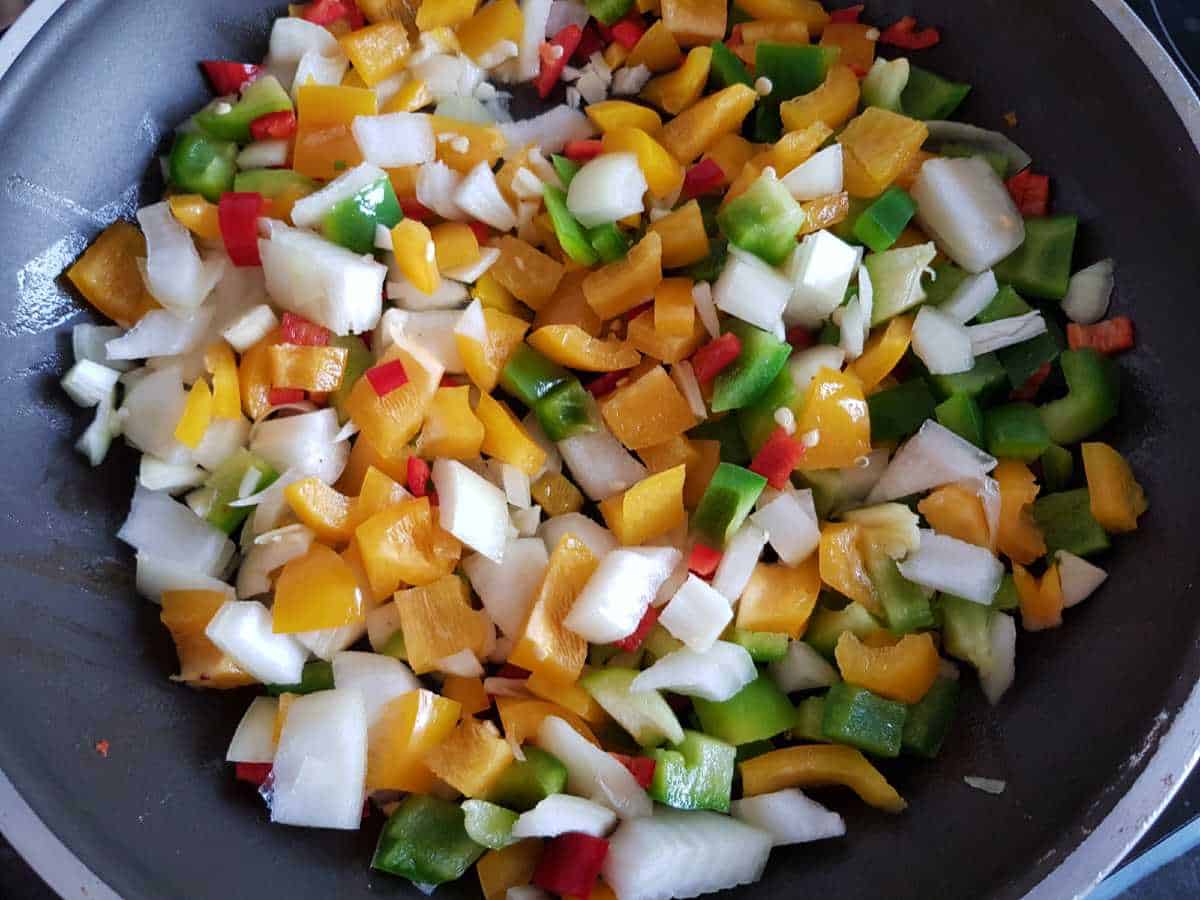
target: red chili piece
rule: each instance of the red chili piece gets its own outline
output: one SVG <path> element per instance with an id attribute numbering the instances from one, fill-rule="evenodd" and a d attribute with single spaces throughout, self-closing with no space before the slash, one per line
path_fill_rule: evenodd
<path id="1" fill-rule="evenodd" d="M 703 578 L 710 578 L 715 572 L 723 556 L 722 552 L 714 549 L 702 543 L 696 543 L 693 548 L 688 558 L 688 570 Z"/>
<path id="2" fill-rule="evenodd" d="M 553 838 L 547 845 L 532 880 L 535 885 L 561 897 L 589 897 L 597 879 L 608 851 L 608 842 L 604 839 L 577 832 L 569 832 Z"/>
<path id="3" fill-rule="evenodd" d="M 288 110 L 266 114 L 253 121 L 250 126 L 251 134 L 255 141 L 261 141 L 274 139 L 279 140 L 290 138 L 295 132 L 297 127 L 295 112 Z"/>
<path id="4" fill-rule="evenodd" d="M 735 49 L 744 43 L 743 30 L 743 25 L 740 23 L 732 27 L 729 38 L 725 42 L 730 49 Z"/>
<path id="5" fill-rule="evenodd" d="M 1030 217 L 1039 217 L 1048 215 L 1050 182 L 1048 176 L 1035 174 L 1031 169 L 1027 169 L 1007 180 L 1006 185 L 1010 194 L 1023 216 Z"/>
<path id="6" fill-rule="evenodd" d="M 830 11 L 830 18 L 831 23 L 840 24 L 858 24 L 864 8 L 864 4 L 858 4 L 853 6 L 838 10 Z"/>
<path id="7" fill-rule="evenodd" d="M 646 28 L 643 19 L 633 10 L 611 28 L 613 40 L 628 50 L 633 50 L 645 32 Z"/>
<path id="8" fill-rule="evenodd" d="M 814 345 L 816 340 L 815 334 L 802 326 L 797 325 L 788 329 L 786 333 L 786 341 L 796 350 L 800 350 L 805 349 Z"/>
<path id="9" fill-rule="evenodd" d="M 432 211 L 414 199 L 409 198 L 400 200 L 400 205 L 404 216 L 426 224 L 432 219 L 434 215 Z"/>
<path id="10" fill-rule="evenodd" d="M 602 142 L 597 139 L 580 140 L 570 141 L 565 145 L 564 154 L 570 159 L 577 162 L 586 162 L 592 160 L 602 152 Z"/>
<path id="11" fill-rule="evenodd" d="M 257 787 L 262 786 L 271 774 L 273 767 L 271 763 L 236 763 L 235 768 L 235 776 L 237 780 L 249 783 Z"/>
<path id="12" fill-rule="evenodd" d="M 932 26 L 917 30 L 917 18 L 907 15 L 882 32 L 878 40 L 879 43 L 909 50 L 920 50 L 927 49 L 936 45 L 940 42 L 940 32 Z"/>
<path id="13" fill-rule="evenodd" d="M 408 489 L 414 497 L 424 497 L 428 495 L 431 472 L 429 465 L 425 460 L 415 456 L 410 456 L 407 461 L 406 479 Z"/>
<path id="14" fill-rule="evenodd" d="M 305 398 L 305 391 L 297 388 L 287 388 L 271 387 L 268 392 L 268 402 L 271 407 L 275 407 L 295 403 L 302 402 Z"/>
<path id="15" fill-rule="evenodd" d="M 284 312 L 281 322 L 281 330 L 284 343 L 307 346 L 325 346 L 329 344 L 331 334 L 328 329 L 292 312 Z"/>
<path id="16" fill-rule="evenodd" d="M 603 51 L 606 42 L 598 29 L 598 23 L 593 21 L 588 24 L 583 32 L 581 40 L 572 56 L 572 60 L 582 64 L 587 62 L 594 53 Z"/>
<path id="17" fill-rule="evenodd" d="M 444 374 L 440 380 L 439 387 L 443 387 L 452 388 L 462 386 L 463 382 L 455 376 L 447 374 Z"/>
<path id="18" fill-rule="evenodd" d="M 626 376 L 630 370 L 624 369 L 606 373 L 595 378 L 586 385 L 587 391 L 597 398 L 606 396 L 615 390 L 620 380 Z"/>
<path id="19" fill-rule="evenodd" d="M 219 60 L 209 60 L 201 63 L 206 75 L 217 94 L 222 95 L 229 95 L 238 93 L 243 86 L 258 77 L 262 72 L 262 67 L 258 65 Z"/>
<path id="20" fill-rule="evenodd" d="M 261 266 L 259 250 L 257 221 L 262 212 L 264 204 L 263 198 L 259 193 L 227 192 L 221 196 L 218 209 L 219 226 L 224 244 L 228 254 L 235 266 L 246 267 Z"/>
<path id="21" fill-rule="evenodd" d="M 1022 387 L 1011 392 L 1010 399 L 1022 402 L 1030 402 L 1035 399 L 1040 389 L 1051 373 L 1052 368 L 1050 363 L 1046 363 L 1033 373 Z"/>
<path id="22" fill-rule="evenodd" d="M 783 490 L 789 485 L 791 473 L 805 454 L 805 445 L 780 426 L 773 431 L 751 463 L 750 470 L 766 478 L 770 486 L 777 490 Z"/>
<path id="23" fill-rule="evenodd" d="M 614 752 L 609 754 L 616 759 L 632 773 L 641 788 L 648 789 L 651 785 L 656 767 L 656 760 L 642 756 L 630 756 Z"/>
<path id="24" fill-rule="evenodd" d="M 489 228 L 485 223 L 477 221 L 473 221 L 468 223 L 475 236 L 477 241 L 481 246 L 491 239 L 491 233 Z"/>
<path id="25" fill-rule="evenodd" d="M 1132 349 L 1135 342 L 1134 326 L 1130 318 L 1121 316 L 1090 325 L 1068 324 L 1067 333 L 1069 346 L 1073 350 L 1090 348 L 1109 355 Z"/>
<path id="26" fill-rule="evenodd" d="M 345 19 L 352 29 L 362 28 L 365 24 L 365 18 L 353 0 L 314 0 L 302 13 L 303 18 L 316 24 L 327 27 L 340 19 Z"/>
<path id="27" fill-rule="evenodd" d="M 690 199 L 712 193 L 720 192 L 726 175 L 715 160 L 708 158 L 701 161 L 687 170 L 682 191 L 684 198 Z"/>
<path id="28" fill-rule="evenodd" d="M 857 63 L 850 63 L 849 66 L 858 79 L 864 79 L 868 73 L 868 69 Z"/>
<path id="29" fill-rule="evenodd" d="M 731 332 L 727 332 L 698 349 L 690 359 L 697 380 L 703 384 L 712 380 L 737 359 L 741 351 L 741 343 L 737 336 Z"/>
<path id="30" fill-rule="evenodd" d="M 401 360 L 397 359 L 374 367 L 364 372 L 366 377 L 379 397 L 383 397 L 406 384 L 409 380 Z"/>
<path id="31" fill-rule="evenodd" d="M 635 630 L 628 636 L 618 641 L 614 641 L 612 645 L 624 651 L 632 652 L 637 650 L 642 644 L 660 617 L 660 609 L 653 606 L 649 606 L 643 616 Z"/>
<path id="32" fill-rule="evenodd" d="M 539 56 L 541 64 L 539 74 L 533 81 L 540 98 L 546 98 L 558 82 L 569 60 L 578 47 L 583 37 L 583 30 L 577 25 L 572 24 L 562 29 L 548 42 L 543 43 L 539 49 Z"/>

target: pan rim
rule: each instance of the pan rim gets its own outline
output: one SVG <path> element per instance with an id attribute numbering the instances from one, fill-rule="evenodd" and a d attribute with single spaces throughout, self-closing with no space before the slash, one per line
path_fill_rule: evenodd
<path id="1" fill-rule="evenodd" d="M 1090 834 L 1025 896 L 1025 900 L 1055 900 L 1084 897 L 1120 863 L 1165 809 L 1200 759 L 1200 684 L 1196 685 L 1177 711 L 1139 776 Z M 53 833 L 21 795 L 15 784 L 0 770 L 0 832 L 52 889 L 64 897 L 88 896 L 100 900 L 121 900 L 118 894 Z M 1200 97 L 1166 50 L 1124 0 L 1091 0 L 1139 57 L 1169 100 L 1200 156 Z M 68 0 L 35 0 L 0 39 L 0 79 L 49 20 Z"/>

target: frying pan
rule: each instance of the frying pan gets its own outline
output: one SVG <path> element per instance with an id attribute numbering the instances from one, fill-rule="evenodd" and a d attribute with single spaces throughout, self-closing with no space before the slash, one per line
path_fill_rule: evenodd
<path id="1" fill-rule="evenodd" d="M 134 457 L 123 447 L 95 472 L 70 447 L 87 420 L 63 398 L 56 381 L 69 363 L 66 328 L 84 316 L 56 277 L 105 224 L 160 196 L 157 155 L 171 129 L 209 96 L 195 61 L 204 58 L 259 58 L 281 4 L 242 0 L 41 0 L 6 40 L 0 100 L 0 405 L 5 421 L 0 441 L 0 770 L 0 817 L 8 836 L 68 898 L 105 892 L 86 870 L 124 898 L 328 897 L 415 896 L 411 886 L 365 868 L 380 820 L 352 834 L 269 827 L 261 801 L 222 764 L 224 749 L 249 695 L 196 692 L 170 683 L 175 657 L 156 608 L 134 596 L 131 553 L 114 539 L 132 491 Z M 1017 682 L 998 708 L 988 708 L 975 689 L 938 762 L 886 767 L 911 807 L 901 818 L 877 813 L 836 792 L 819 795 L 848 815 L 846 840 L 775 850 L 764 880 L 742 895 L 760 897 L 1069 897 L 1084 892 L 1133 844 L 1191 768 L 1200 742 L 1200 698 L 1191 696 L 1200 667 L 1196 581 L 1200 566 L 1193 520 L 1200 498 L 1193 448 L 1200 442 L 1195 370 L 1200 260 L 1193 241 L 1200 232 L 1200 106 L 1173 65 L 1120 0 L 876 0 L 867 4 L 870 20 L 887 22 L 909 13 L 942 26 L 946 41 L 920 57 L 930 68 L 977 85 L 963 112 L 966 120 L 998 129 L 1009 110 L 1019 118 L 1011 133 L 1055 179 L 1055 206 L 1082 215 L 1078 264 L 1110 256 L 1118 260 L 1117 310 L 1135 316 L 1140 348 L 1121 362 L 1127 376 L 1122 412 L 1107 436 L 1129 455 L 1152 500 L 1142 529 L 1110 554 L 1110 583 L 1052 632 L 1020 635 Z M 966 787 L 967 774 L 1005 779 L 1008 789 L 997 798 Z M 438 891 L 440 897 L 478 896 L 473 877 Z"/>

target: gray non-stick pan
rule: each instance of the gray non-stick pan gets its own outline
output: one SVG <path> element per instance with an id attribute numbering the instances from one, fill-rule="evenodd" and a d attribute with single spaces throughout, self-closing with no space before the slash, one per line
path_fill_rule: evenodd
<path id="1" fill-rule="evenodd" d="M 87 417 L 71 407 L 56 383 L 68 364 L 67 326 L 85 316 L 57 276 L 103 226 L 160 196 L 158 153 L 171 129 L 209 97 L 196 61 L 206 58 L 259 59 L 279 3 L 243 0 L 42 0 L 4 42 L 8 67 L 0 86 L 0 738 L 0 792 L 0 824 L 66 897 L 80 897 L 79 862 L 126 899 L 416 896 L 415 888 L 366 868 L 381 819 L 371 818 L 358 834 L 269 827 L 262 802 L 223 763 L 224 750 L 249 695 L 195 692 L 167 681 L 176 661 L 157 609 L 134 595 L 131 552 L 114 538 L 131 496 L 133 455 L 123 448 L 95 471 L 71 448 Z M 764 880 L 742 896 L 848 898 L 1070 897 L 1084 891 L 1135 841 L 1189 770 L 1200 742 L 1200 699 L 1191 696 L 1200 668 L 1200 460 L 1200 155 L 1200 106 L 1173 65 L 1120 0 L 868 0 L 869 20 L 887 22 L 909 13 L 943 28 L 943 45 L 920 54 L 921 64 L 976 86 L 961 117 L 1011 134 L 1054 179 L 1056 209 L 1078 212 L 1083 222 L 1077 264 L 1112 256 L 1118 261 L 1117 310 L 1136 319 L 1139 347 L 1121 360 L 1126 383 L 1121 414 L 1107 436 L 1129 455 L 1152 500 L 1137 534 L 1115 542 L 1108 584 L 1053 631 L 1019 636 L 1017 681 L 998 708 L 989 708 L 975 689 L 938 762 L 887 767 L 911 808 L 898 818 L 875 812 L 837 791 L 819 794 L 848 817 L 846 839 L 774 851 Z M 999 797 L 971 790 L 962 779 L 971 775 L 1003 779 L 1008 787 Z M 478 897 L 474 876 L 438 890 L 438 897 Z"/>

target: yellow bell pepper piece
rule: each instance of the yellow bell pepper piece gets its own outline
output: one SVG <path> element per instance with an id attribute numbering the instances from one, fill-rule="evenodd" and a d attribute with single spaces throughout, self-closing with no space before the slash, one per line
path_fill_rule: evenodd
<path id="1" fill-rule="evenodd" d="M 627 58 L 626 65 L 631 68 L 644 64 L 653 74 L 669 71 L 677 67 L 683 60 L 683 55 L 679 44 L 665 21 L 660 19 L 653 24 L 641 37 Z"/>
<path id="2" fill-rule="evenodd" d="M 835 650 L 837 664 L 844 680 L 881 696 L 910 705 L 919 702 L 926 694 L 938 676 L 940 660 L 932 634 L 906 634 L 896 645 L 884 647 L 867 647 L 852 632 L 844 631 L 839 638 Z"/>
<path id="3" fill-rule="evenodd" d="M 960 486 L 951 484 L 938 489 L 921 500 L 916 508 L 935 531 L 981 547 L 991 548 L 993 539 L 982 503 L 976 494 Z"/>
<path id="4" fill-rule="evenodd" d="M 1127 461 L 1111 446 L 1098 442 L 1083 443 L 1081 449 L 1090 496 L 1091 514 L 1105 530 L 1112 534 L 1136 531 L 1139 517 L 1148 510 L 1148 503 L 1143 489 L 1136 479 Z"/>
<path id="5" fill-rule="evenodd" d="M 405 277 L 419 290 L 430 295 L 436 292 L 441 282 L 436 256 L 436 249 L 430 229 L 424 224 L 414 219 L 405 218 L 393 228 L 391 234 L 394 256 L 397 266 Z"/>
<path id="6" fill-rule="evenodd" d="M 422 0 L 416 15 L 416 24 L 418 29 L 423 32 L 442 27 L 454 28 L 470 19 L 475 13 L 479 0 Z"/>
<path id="7" fill-rule="evenodd" d="M 493 309 L 519 318 L 528 314 L 529 310 L 520 302 L 488 272 L 483 275 L 472 287 L 471 292 L 472 297 L 480 300 L 481 304 L 485 309 Z"/>
<path id="8" fill-rule="evenodd" d="M 482 344 L 469 336 L 455 334 L 456 345 L 468 376 L 478 389 L 486 394 L 494 390 L 504 366 L 517 345 L 521 343 L 530 325 L 523 320 L 493 308 L 485 308 L 483 312 L 487 333 L 486 342 Z"/>
<path id="9" fill-rule="evenodd" d="M 1015 563 L 1027 565 L 1046 554 L 1044 538 L 1028 507 L 1037 497 L 1039 490 L 1035 476 L 1024 463 L 1012 460 L 1001 460 L 991 476 L 999 483 L 1001 498 L 1001 509 L 998 534 L 996 540 L 996 548 Z"/>
<path id="10" fill-rule="evenodd" d="M 272 613 L 275 633 L 293 633 L 336 628 L 361 622 L 365 619 L 364 601 L 353 573 L 343 558 L 327 546 L 314 542 L 307 553 L 286 563 L 276 581 Z"/>
<path id="11" fill-rule="evenodd" d="M 466 650 L 477 656 L 483 655 L 491 624 L 486 613 L 471 608 L 469 590 L 463 578 L 447 573 L 431 583 L 397 592 L 395 601 L 398 609 L 410 666 L 417 675 L 436 670 L 440 660 Z"/>
<path id="12" fill-rule="evenodd" d="M 577 325 L 549 325 L 536 330 L 528 336 L 528 344 L 556 363 L 572 369 L 590 372 L 607 372 L 632 368 L 640 362 L 641 356 L 636 350 L 624 342 L 616 339 L 603 340 L 593 337 Z"/>
<path id="13" fill-rule="evenodd" d="M 1059 571 L 1057 565 L 1051 565 L 1046 571 L 1040 581 L 1021 564 L 1013 563 L 1013 578 L 1018 592 L 1023 628 L 1028 631 L 1039 631 L 1061 626 L 1064 602 Z"/>
<path id="14" fill-rule="evenodd" d="M 457 39 L 463 52 L 477 62 L 500 41 L 506 40 L 520 45 L 523 31 L 523 15 L 515 0 L 494 0 L 481 8 L 469 19 L 456 28 Z"/>
<path id="15" fill-rule="evenodd" d="M 687 517 L 683 502 L 683 490 L 686 474 L 686 465 L 679 465 L 660 473 L 651 475 L 619 494 L 602 501 L 599 506 L 606 524 L 623 545 L 630 546 L 644 544 L 686 523 Z"/>
<path id="16" fill-rule="evenodd" d="M 509 659 L 511 663 L 559 682 L 572 683 L 578 679 L 586 658 L 588 646 L 587 641 L 565 627 L 563 622 L 583 587 L 598 566 L 598 561 L 583 542 L 569 533 L 561 539 L 551 554 L 547 570 Z"/>
<path id="17" fill-rule="evenodd" d="M 806 393 L 803 408 L 797 420 L 797 434 L 805 437 L 806 442 L 811 432 L 816 432 L 817 444 L 808 448 L 797 468 L 801 470 L 851 467 L 859 458 L 871 453 L 869 414 L 861 386 L 856 378 L 824 367 L 815 376 Z"/>
<path id="18" fill-rule="evenodd" d="M 542 507 L 547 516 L 551 517 L 579 511 L 584 503 L 583 495 L 573 483 L 560 473 L 548 472 L 531 485 L 531 494 L 534 501 Z"/>
<path id="19" fill-rule="evenodd" d="M 601 725 L 608 719 L 604 710 L 588 692 L 575 683 L 559 681 L 546 674 L 545 670 L 539 670 L 531 673 L 525 681 L 525 687 L 536 697 L 566 708 L 591 725 Z"/>
<path id="20" fill-rule="evenodd" d="M 843 146 L 844 185 L 851 196 L 866 198 L 878 196 L 905 170 L 928 137 L 928 127 L 923 123 L 877 107 L 870 107 L 850 122 L 838 137 L 838 142 Z"/>
<path id="21" fill-rule="evenodd" d="M 895 813 L 903 811 L 907 804 L 895 790 L 861 752 L 850 747 L 834 745 L 805 745 L 776 750 L 739 764 L 744 794 L 750 796 L 796 787 L 803 788 L 839 785 L 850 787 L 865 803 L 882 810 Z"/>
<path id="22" fill-rule="evenodd" d="M 380 109 L 380 114 L 388 114 L 398 112 L 415 112 L 434 103 L 436 99 L 430 91 L 425 81 L 421 79 L 413 78 L 405 83 Z M 399 196 L 411 196 L 410 192 Z"/>
<path id="23" fill-rule="evenodd" d="M 488 793 L 501 773 L 514 759 L 512 748 L 493 723 L 470 717 L 461 720 L 455 731 L 444 741 L 426 754 L 425 763 L 435 775 L 467 797 L 483 797 Z"/>
<path id="24" fill-rule="evenodd" d="M 600 401 L 601 415 L 612 432 L 628 449 L 637 450 L 659 444 L 688 430 L 696 424 L 696 418 L 687 401 L 662 366 L 656 366 L 639 378 L 618 388 Z"/>
<path id="25" fill-rule="evenodd" d="M 477 677 L 466 677 L 454 675 L 447 675 L 442 686 L 442 696 L 449 700 L 454 700 L 461 705 L 462 715 L 474 715 L 489 710 L 491 706 L 491 699 L 487 693 L 481 678 Z"/>
<path id="26" fill-rule="evenodd" d="M 865 393 L 872 393 L 895 368 L 908 350 L 911 342 L 913 315 L 894 316 L 883 329 L 876 329 L 866 344 L 863 354 L 847 368 L 847 372 L 854 375 L 860 382 Z"/>
<path id="27" fill-rule="evenodd" d="M 697 102 L 700 98 L 708 78 L 712 54 L 711 48 L 707 46 L 698 46 L 690 50 L 682 66 L 672 72 L 654 77 L 641 90 L 639 97 L 672 115 L 677 115 Z"/>
<path id="28" fill-rule="evenodd" d="M 711 159 L 723 172 L 722 186 L 728 186 L 734 178 L 756 154 L 754 146 L 739 134 L 727 133 L 718 138 L 702 155 L 702 160 Z"/>
<path id="29" fill-rule="evenodd" d="M 808 44 L 810 37 L 807 25 L 802 19 L 792 21 L 752 21 L 743 23 L 741 32 L 743 44 L 755 45 L 760 42 L 767 42 L 789 44 Z"/>
<path id="30" fill-rule="evenodd" d="M 293 388 L 317 392 L 332 392 L 341 385 L 349 353 L 345 347 L 325 346 L 305 346 L 289 344 L 279 344 L 269 348 L 269 355 L 272 387 Z"/>
<path id="31" fill-rule="evenodd" d="M 877 614 L 882 612 L 874 587 L 867 573 L 860 548 L 862 532 L 860 525 L 849 523 L 829 523 L 822 527 L 819 548 L 819 572 L 821 581 L 833 590 L 859 603 L 872 613 Z"/>
<path id="32" fill-rule="evenodd" d="M 630 51 L 625 48 L 621 43 L 615 41 L 605 48 L 602 55 L 606 64 L 611 70 L 615 70 L 625 63 Z"/>
<path id="33" fill-rule="evenodd" d="M 222 239 L 219 223 L 218 207 L 206 200 L 203 196 L 195 194 L 175 195 L 168 198 L 169 207 L 173 217 L 196 236 L 207 240 L 218 241 Z"/>
<path id="34" fill-rule="evenodd" d="M 739 7 L 753 19 L 772 21 L 803 21 L 812 35 L 820 34 L 830 21 L 830 16 L 818 0 L 747 0 L 743 2 L 739 1 Z"/>
<path id="35" fill-rule="evenodd" d="M 603 152 L 608 153 L 626 152 L 635 154 L 647 182 L 650 194 L 658 200 L 677 195 L 682 187 L 685 174 L 683 168 L 667 150 L 645 131 L 632 127 L 612 129 L 605 133 L 602 139 Z"/>
<path id="36" fill-rule="evenodd" d="M 677 435 L 659 444 L 639 450 L 638 454 L 652 473 L 662 472 L 679 464 L 686 465 L 686 476 L 683 491 L 684 504 L 687 509 L 695 509 L 720 461 L 720 445 L 718 441 L 704 440 L 690 440 L 682 435 Z"/>
<path id="37" fill-rule="evenodd" d="M 414 353 L 402 345 L 395 345 L 386 353 L 382 363 L 397 359 L 402 361 L 409 382 L 381 397 L 365 376 L 356 382 L 346 403 L 346 411 L 377 450 L 386 457 L 399 457 L 420 428 L 439 381 Z"/>
<path id="38" fill-rule="evenodd" d="M 599 746 L 599 742 L 588 725 L 579 715 L 557 704 L 544 700 L 497 696 L 495 700 L 505 735 L 512 744 L 518 746 L 536 736 L 544 719 L 549 716 L 555 716 L 561 718 L 592 744 Z"/>
<path id="39" fill-rule="evenodd" d="M 478 456 L 484 439 L 485 428 L 472 410 L 470 404 L 470 386 L 438 388 L 428 411 L 417 446 L 418 451 L 426 458 L 448 458 L 460 460 L 470 460 Z"/>
<path id="40" fill-rule="evenodd" d="M 67 272 L 67 278 L 92 306 L 110 319 L 127 328 L 132 327 L 148 312 L 159 307 L 145 286 L 137 261 L 147 257 L 147 247 L 144 237 L 137 227 L 127 222 L 118 221 L 106 228 Z"/>
<path id="41" fill-rule="evenodd" d="M 664 337 L 656 331 L 654 324 L 654 314 L 651 309 L 638 316 L 627 324 L 627 341 L 647 356 L 667 364 L 673 364 L 687 358 L 708 339 L 707 332 L 697 316 L 691 335 L 683 338 L 677 337 Z"/>
<path id="42" fill-rule="evenodd" d="M 302 524 L 312 529 L 320 540 L 332 544 L 343 544 L 351 539 L 359 521 L 355 513 L 355 501 L 341 493 L 314 476 L 289 484 L 284 490 L 284 496 L 293 512 Z"/>
<path id="43" fill-rule="evenodd" d="M 535 310 L 540 309 L 554 294 L 565 272 L 561 264 L 523 240 L 505 234 L 494 245 L 502 252 L 499 259 L 488 273 L 514 296 Z"/>
<path id="44" fill-rule="evenodd" d="M 188 393 L 185 406 L 174 432 L 174 437 L 181 443 L 193 449 L 199 445 L 212 419 L 213 407 L 212 393 L 207 382 L 202 378 L 198 378 Z"/>
<path id="45" fill-rule="evenodd" d="M 744 193 L 760 176 L 765 168 L 770 167 L 780 174 L 788 173 L 809 159 L 833 134 L 832 130 L 823 123 L 817 122 L 802 130 L 786 133 L 773 145 L 754 156 L 733 181 L 722 200 L 722 206 Z"/>
<path id="46" fill-rule="evenodd" d="M 490 168 L 497 162 L 506 146 L 506 141 L 498 127 L 467 122 L 443 116 L 433 115 L 429 118 L 437 140 L 437 158 L 456 171 L 465 174 L 481 162 L 486 162 Z M 459 138 L 465 139 L 465 146 Z"/>
<path id="47" fill-rule="evenodd" d="M 395 481 L 404 482 L 407 478 L 407 459 L 410 454 L 406 451 L 396 458 L 388 458 L 379 453 L 364 436 L 359 435 L 353 440 L 349 461 L 337 485 L 338 490 L 347 494 L 354 495 L 359 493 L 369 470 L 373 467 Z"/>
<path id="48" fill-rule="evenodd" d="M 435 250 L 437 268 L 442 271 L 472 264 L 479 260 L 480 250 L 477 237 L 472 229 L 463 222 L 444 222 L 433 227 L 430 231 Z"/>
<path id="49" fill-rule="evenodd" d="M 452 735 L 463 711 L 459 702 L 420 688 L 390 700 L 382 709 L 368 734 L 367 777 L 367 791 L 388 790 L 426 793 L 433 789 L 437 780 L 424 762 L 425 756 Z"/>
<path id="50" fill-rule="evenodd" d="M 378 594 L 391 594 L 402 584 L 421 586 L 435 582 L 452 572 L 457 565 L 461 554 L 461 544 L 438 525 L 432 514 L 428 498 L 415 498 L 385 509 L 366 519 L 355 529 L 355 538 L 373 591 Z"/>
<path id="51" fill-rule="evenodd" d="M 798 232 L 799 236 L 804 236 L 820 230 L 828 229 L 844 220 L 849 216 L 850 208 L 849 194 L 844 192 L 839 194 L 831 195 L 802 203 L 801 207 L 805 216 L 805 223 Z"/>
<path id="52" fill-rule="evenodd" d="M 297 129 L 293 151 L 293 168 L 302 174 L 322 180 L 333 180 L 344 171 L 361 163 L 364 159 L 350 128 L 355 116 L 376 116 L 378 109 L 377 96 L 371 89 L 307 84 L 297 90 Z"/>
<path id="53" fill-rule="evenodd" d="M 919 150 L 912 158 L 908 166 L 897 176 L 895 184 L 906 190 L 910 190 L 918 177 L 925 162 L 938 157 L 937 155 L 924 150 Z M 911 225 L 902 232 L 893 247 L 913 246 L 928 242 L 929 238 L 922 233 L 917 227 Z M 913 236 L 919 236 L 919 240 Z"/>
<path id="54" fill-rule="evenodd" d="M 879 31 L 870 25 L 855 23 L 830 23 L 823 30 L 819 46 L 839 49 L 838 64 L 862 71 L 869 71 L 875 60 L 876 47 Z"/>
<path id="55" fill-rule="evenodd" d="M 213 418 L 237 420 L 242 419 L 241 398 L 237 362 L 231 347 L 222 341 L 209 347 L 205 354 L 205 367 L 211 373 L 213 381 Z"/>
<path id="56" fill-rule="evenodd" d="M 579 269 L 565 274 L 553 297 L 537 311 L 533 321 L 533 329 L 539 329 L 554 325 L 570 325 L 578 327 L 594 338 L 600 337 L 603 327 L 603 322 L 595 313 L 587 302 L 582 286 L 585 279 L 589 273 L 587 269 Z"/>
<path id="57" fill-rule="evenodd" d="M 230 689 L 257 683 L 255 679 L 243 671 L 208 639 L 204 630 L 226 600 L 225 593 L 202 590 L 168 590 L 162 592 L 160 620 L 170 631 L 180 663 L 180 675 L 172 676 L 172 680 L 203 688 Z"/>
<path id="58" fill-rule="evenodd" d="M 699 204 L 696 200 L 692 200 L 650 225 L 649 233 L 657 234 L 661 241 L 661 264 L 664 269 L 680 268 L 702 260 L 708 255 L 710 249 Z"/>
<path id="59" fill-rule="evenodd" d="M 415 199 L 416 193 L 416 181 L 420 167 L 416 165 L 385 169 L 394 190 L 399 199 Z"/>
<path id="60" fill-rule="evenodd" d="M 532 438 L 507 405 L 488 394 L 481 394 L 476 409 L 476 414 L 483 425 L 485 434 L 481 449 L 483 454 L 512 465 L 531 476 L 540 471 L 546 460 L 546 453 Z"/>
<path id="61" fill-rule="evenodd" d="M 353 503 L 353 514 L 358 524 L 385 509 L 411 498 L 403 486 L 383 471 L 371 465 L 363 477 L 358 496 Z"/>
<path id="62" fill-rule="evenodd" d="M 407 25 L 415 26 L 415 21 L 413 17 L 413 0 L 356 0 L 356 3 L 369 22 L 376 23 L 384 21 L 402 21 Z"/>
<path id="63" fill-rule="evenodd" d="M 860 96 L 860 85 L 857 77 L 848 65 L 841 63 L 831 67 L 822 85 L 810 93 L 796 97 L 781 104 L 780 112 L 785 130 L 789 132 L 802 130 L 819 122 L 835 130 L 841 128 L 856 112 Z"/>
<path id="64" fill-rule="evenodd" d="M 270 409 L 269 395 L 272 385 L 270 355 L 270 348 L 282 341 L 281 330 L 277 328 L 252 347 L 242 353 L 238 370 L 239 386 L 243 411 L 247 417 L 256 421 Z"/>
<path id="65" fill-rule="evenodd" d="M 401 71 L 406 64 L 410 51 L 407 29 L 400 22 L 384 22 L 367 26 L 339 37 L 338 43 L 367 87 L 372 87 Z"/>
<path id="66" fill-rule="evenodd" d="M 724 0 L 661 0 L 662 21 L 681 46 L 689 47 L 709 44 L 723 39 L 725 35 L 728 6 Z"/>
<path id="67" fill-rule="evenodd" d="M 490 850 L 481 857 L 476 865 L 476 871 L 485 900 L 504 900 L 510 888 L 526 886 L 531 882 L 543 853 L 543 842 L 536 839 L 526 839 L 499 850 Z"/>
<path id="68" fill-rule="evenodd" d="M 601 319 L 616 318 L 649 298 L 662 280 L 662 241 L 657 232 L 649 232 L 633 247 L 625 258 L 606 265 L 592 272 L 584 279 L 582 287 L 588 304 Z"/>
<path id="69" fill-rule="evenodd" d="M 692 280 L 688 278 L 668 278 L 663 280 L 655 291 L 653 312 L 655 332 L 664 337 L 689 337 L 694 330 L 696 315 Z"/>
<path id="70" fill-rule="evenodd" d="M 817 554 L 813 554 L 797 567 L 760 563 L 755 568 L 738 604 L 736 627 L 750 631 L 786 633 L 794 639 L 801 637 L 815 608 L 821 585 Z"/>
<path id="71" fill-rule="evenodd" d="M 694 103 L 664 126 L 658 137 L 659 142 L 683 165 L 689 165 L 723 136 L 737 132 L 745 118 L 760 99 L 752 87 L 742 84 L 735 84 Z"/>
<path id="72" fill-rule="evenodd" d="M 393 598 L 389 593 L 378 592 L 373 589 L 370 583 L 358 544 L 356 539 L 352 537 L 347 547 L 341 554 L 346 563 L 350 567 L 369 610 L 373 610 Z"/>

